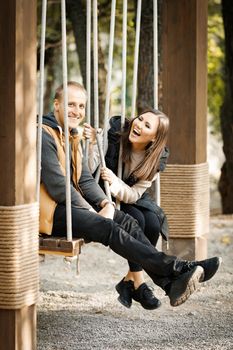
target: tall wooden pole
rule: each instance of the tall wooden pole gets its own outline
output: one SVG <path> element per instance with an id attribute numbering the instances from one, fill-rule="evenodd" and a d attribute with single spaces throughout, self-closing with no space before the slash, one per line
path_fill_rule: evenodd
<path id="1" fill-rule="evenodd" d="M 0 2 L 0 72 L 0 177 L 0 207 L 12 207 L 26 204 L 30 205 L 36 202 L 36 0 L 9 0 Z M 0 350 L 7 350 L 36 350 L 36 305 L 26 305 L 18 309 L 0 308 Z"/>
<path id="2" fill-rule="evenodd" d="M 162 57 L 163 67 L 162 78 L 163 94 L 162 101 L 163 109 L 170 119 L 169 147 L 171 152 L 167 175 L 165 171 L 161 184 L 162 188 L 162 196 L 168 196 L 169 200 L 162 200 L 162 204 L 172 222 L 171 226 L 170 253 L 175 253 L 179 255 L 191 258 L 200 258 L 206 256 L 206 235 L 208 231 L 208 169 L 206 161 L 207 126 L 207 65 L 206 61 L 207 51 L 207 0 L 182 0 L 176 1 L 164 0 L 162 14 Z M 166 177 L 174 175 L 177 170 L 177 186 L 181 186 L 176 194 L 176 186 L 174 182 L 169 186 Z M 191 192 L 185 192 L 188 186 Z M 183 228 L 178 231 L 178 226 Z"/>

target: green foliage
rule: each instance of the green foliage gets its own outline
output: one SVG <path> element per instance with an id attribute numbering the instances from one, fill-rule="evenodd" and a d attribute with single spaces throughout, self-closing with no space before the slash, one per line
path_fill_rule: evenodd
<path id="1" fill-rule="evenodd" d="M 224 92 L 224 82 L 223 78 L 224 60 L 224 33 L 222 17 L 221 10 L 221 0 L 209 0 L 208 4 L 208 105 L 209 111 L 212 116 L 212 120 L 213 132 L 218 133 L 220 132 L 220 109 L 223 102 Z"/>

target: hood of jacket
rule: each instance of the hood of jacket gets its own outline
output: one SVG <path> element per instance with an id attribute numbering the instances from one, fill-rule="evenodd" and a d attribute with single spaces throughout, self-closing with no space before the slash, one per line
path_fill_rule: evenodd
<path id="1" fill-rule="evenodd" d="M 53 128 L 54 129 L 58 128 L 59 130 L 62 129 L 55 117 L 53 113 L 54 112 L 50 112 L 50 113 L 44 116 L 43 117 L 42 123 L 45 125 L 47 125 Z"/>

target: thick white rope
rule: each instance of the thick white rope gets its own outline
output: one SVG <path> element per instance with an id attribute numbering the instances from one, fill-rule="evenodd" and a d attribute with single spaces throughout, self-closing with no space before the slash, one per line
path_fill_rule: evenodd
<path id="1" fill-rule="evenodd" d="M 109 42 L 108 63 L 107 77 L 106 88 L 106 98 L 105 103 L 104 124 L 104 143 L 103 141 L 105 153 L 106 152 L 108 144 L 107 140 L 108 126 L 109 121 L 110 105 L 111 82 L 112 74 L 112 69 L 113 53 L 114 41 L 115 21 L 116 0 L 112 0 L 111 6 L 111 10 L 110 31 Z"/>
<path id="2" fill-rule="evenodd" d="M 104 154 L 106 153 L 108 145 L 107 137 L 108 133 L 108 127 L 110 108 L 110 100 L 111 86 L 112 68 L 113 54 L 114 42 L 115 20 L 116 0 L 112 0 L 111 9 L 110 29 L 109 40 L 109 44 L 108 65 L 108 69 L 106 87 L 106 97 L 105 106 L 104 119 L 103 140 L 103 144 Z M 98 167 L 96 174 L 95 179 L 98 183 L 99 180 L 100 174 L 100 167 Z"/>
<path id="3" fill-rule="evenodd" d="M 123 2 L 123 13 L 122 34 L 122 75 L 121 106 L 121 130 L 125 123 L 126 103 L 126 84 L 127 64 L 127 0 L 126 0 L 124 1 Z M 122 143 L 120 143 L 119 157 L 118 160 L 118 171 L 117 175 L 121 180 L 122 176 Z"/>
<path id="4" fill-rule="evenodd" d="M 154 76 L 154 87 L 153 91 L 154 97 L 154 108 L 157 109 L 158 109 L 158 15 L 157 4 L 157 0 L 153 0 L 153 54 L 154 52 L 153 56 Z"/>
<path id="5" fill-rule="evenodd" d="M 86 3 L 86 85 L 87 97 L 86 116 L 86 120 L 89 125 L 91 122 L 91 0 L 87 0 Z M 88 155 L 89 147 L 90 140 L 88 138 L 85 143 L 85 158 L 88 159 Z"/>
<path id="6" fill-rule="evenodd" d="M 122 77 L 121 98 L 121 129 L 122 129 L 125 123 L 126 105 L 126 85 L 127 63 L 127 0 L 126 0 L 124 1 L 123 2 L 123 7 L 122 38 Z M 122 178 L 122 142 L 120 142 L 119 156 L 118 159 L 118 170 L 117 175 L 121 180 Z M 118 199 L 116 202 L 117 209 L 120 209 L 120 202 Z"/>
<path id="7" fill-rule="evenodd" d="M 158 15 L 157 4 L 157 0 L 153 0 L 153 45 L 154 51 L 153 49 L 154 54 L 153 56 L 154 76 L 154 109 L 158 109 Z M 161 201 L 160 186 L 160 175 L 158 172 L 157 177 L 157 178 L 155 182 L 155 199 L 158 206 L 160 206 Z"/>
<path id="8" fill-rule="evenodd" d="M 37 135 L 37 177 L 36 194 L 36 198 L 37 202 L 39 202 L 40 196 L 40 189 L 41 167 L 41 161 L 42 139 L 42 127 L 43 109 L 44 105 L 43 101 L 44 97 L 44 71 L 45 49 L 45 44 L 46 24 L 47 0 L 43 0 L 42 5 L 42 9 L 41 30 L 41 38 L 40 59 L 40 70 L 39 91 L 39 114 L 38 118 Z"/>
<path id="9" fill-rule="evenodd" d="M 62 55 L 63 77 L 63 90 L 64 112 L 64 121 L 65 143 L 66 165 L 66 209 L 67 231 L 67 240 L 70 241 L 72 240 L 72 233 L 71 200 L 70 176 L 70 158 L 69 154 L 70 152 L 68 122 L 68 100 L 67 77 L 67 52 L 66 41 L 67 43 L 66 36 L 66 9 L 65 0 L 61 0 L 61 10 L 62 32 Z"/>
<path id="10" fill-rule="evenodd" d="M 134 57 L 134 61 L 133 80 L 132 99 L 131 117 L 133 118 L 135 116 L 136 104 L 137 86 L 138 68 L 139 48 L 140 34 L 141 14 L 141 0 L 138 0 L 137 5 L 137 12 L 136 29 L 135 46 Z"/>
<path id="11" fill-rule="evenodd" d="M 94 66 L 94 127 L 96 130 L 99 126 L 99 102 L 98 81 L 98 7 L 97 0 L 93 0 L 93 46 Z"/>
<path id="12" fill-rule="evenodd" d="M 87 0 L 86 5 L 86 86 L 87 96 L 86 120 L 90 125 L 91 119 L 90 117 L 91 113 L 91 0 Z"/>
<path id="13" fill-rule="evenodd" d="M 102 146 L 102 141 L 100 135 L 101 129 L 98 129 L 96 133 L 96 137 L 98 149 L 99 150 L 100 160 L 101 167 L 106 167 L 104 154 Z M 109 187 L 109 182 L 105 180 L 104 183 L 105 188 L 105 192 L 107 196 L 110 201 L 112 200 L 111 196 L 110 185 Z"/>

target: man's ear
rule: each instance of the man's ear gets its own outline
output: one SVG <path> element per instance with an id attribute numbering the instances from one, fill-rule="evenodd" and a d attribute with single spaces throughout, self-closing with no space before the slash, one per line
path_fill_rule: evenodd
<path id="1" fill-rule="evenodd" d="M 57 112 L 59 109 L 59 100 L 58 99 L 54 99 L 54 104 L 53 102 L 54 106 L 54 110 Z"/>

